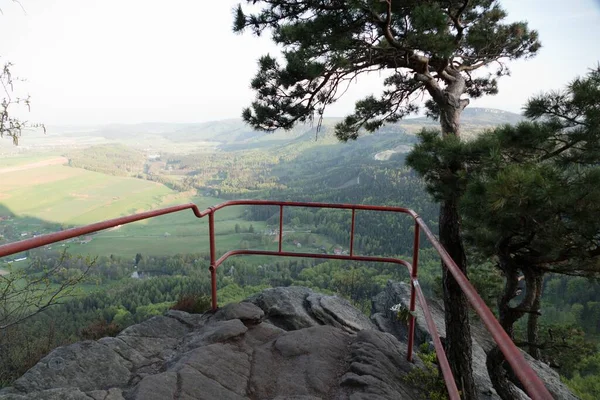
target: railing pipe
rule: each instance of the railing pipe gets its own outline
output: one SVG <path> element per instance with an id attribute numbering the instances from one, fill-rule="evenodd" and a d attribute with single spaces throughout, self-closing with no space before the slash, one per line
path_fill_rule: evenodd
<path id="1" fill-rule="evenodd" d="M 280 254 L 282 251 L 283 231 L 283 205 L 280 205 L 279 227 L 279 235 L 278 250 Z"/>
<path id="2" fill-rule="evenodd" d="M 232 256 L 239 255 L 252 255 L 277 256 L 307 258 L 324 259 L 330 259 L 354 261 L 374 262 L 385 263 L 391 263 L 405 266 L 409 271 L 412 265 L 407 261 L 400 259 L 388 257 L 364 256 L 357 256 L 326 254 L 308 253 L 268 251 L 260 250 L 231 250 L 222 255 L 215 263 L 215 269 L 219 267 L 225 260 Z"/>
<path id="3" fill-rule="evenodd" d="M 444 348 L 442 344 L 434 321 L 430 312 L 424 312 L 424 317 L 428 328 L 431 334 L 438 361 L 445 383 L 449 396 L 451 400 L 460 400 L 460 396 Z M 419 303 L 423 306 L 423 304 L 427 304 L 426 299 L 417 280 L 412 278 L 411 283 L 419 299 Z"/>
<path id="4" fill-rule="evenodd" d="M 215 262 L 216 262 L 216 253 L 215 234 L 214 219 L 215 215 L 215 211 L 211 210 L 209 214 L 209 232 L 210 254 L 210 265 L 209 269 L 211 274 L 211 301 L 212 309 L 215 310 L 218 308 L 217 297 L 217 283 L 216 270 L 217 266 Z"/>
<path id="5" fill-rule="evenodd" d="M 355 221 L 356 208 L 352 208 L 351 226 L 350 243 L 350 247 L 349 252 L 350 256 L 353 256 L 354 244 Z"/>
<path id="6" fill-rule="evenodd" d="M 415 220 L 415 230 L 413 246 L 413 252 L 412 267 L 410 272 L 411 276 L 411 291 L 409 307 L 409 321 L 408 344 L 408 353 L 407 357 L 408 361 L 412 361 L 413 354 L 415 323 L 415 292 L 416 290 L 414 282 L 418 282 L 418 264 L 420 241 L 420 228 L 418 222 Z"/>
<path id="7" fill-rule="evenodd" d="M 296 202 L 282 201 L 260 200 L 230 200 L 211 207 L 216 211 L 222 208 L 231 206 L 248 205 L 280 206 L 287 206 L 313 208 L 342 209 L 350 209 L 377 211 L 399 212 L 411 215 L 414 219 L 417 215 L 413 210 L 404 207 L 367 205 L 351 204 L 322 203 L 318 202 Z"/>
<path id="8" fill-rule="evenodd" d="M 196 217 L 201 218 L 207 213 L 200 212 L 196 205 L 192 203 L 185 204 L 170 207 L 112 219 L 80 227 L 73 228 L 20 241 L 7 244 L 0 246 L 0 257 L 2 257 L 35 248 L 99 231 L 134 222 L 155 217 L 190 209 L 193 211 Z"/>

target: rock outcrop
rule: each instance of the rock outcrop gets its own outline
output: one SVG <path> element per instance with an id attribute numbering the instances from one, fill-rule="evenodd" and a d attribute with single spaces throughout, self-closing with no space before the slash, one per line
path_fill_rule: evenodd
<path id="1" fill-rule="evenodd" d="M 402 377 L 420 365 L 406 362 L 406 345 L 391 335 L 377 330 L 370 320 L 340 297 L 322 295 L 305 288 L 291 287 L 268 289 L 242 303 L 228 305 L 214 313 L 195 315 L 174 311 L 127 328 L 114 338 L 104 338 L 98 341 L 86 341 L 55 349 L 9 387 L 0 392 L 0 400 L 63 399 L 110 400 L 217 399 L 295 399 L 299 400 L 376 398 L 385 399 L 421 399 L 420 389 L 405 383 Z"/>
<path id="2" fill-rule="evenodd" d="M 407 330 L 405 324 L 396 321 L 390 308 L 394 305 L 401 303 L 408 308 L 410 296 L 410 288 L 409 284 L 389 282 L 383 291 L 373 298 L 372 304 L 371 317 L 380 330 L 393 334 L 399 341 L 406 342 L 407 338 Z M 473 343 L 473 367 L 475 384 L 479 391 L 481 398 L 499 398 L 496 394 L 487 371 L 486 362 L 486 354 L 496 345 L 488 332 L 476 318 L 471 318 Z M 526 359 L 544 383 L 555 399 L 574 400 L 578 399 L 560 380 L 559 374 L 546 364 L 532 358 L 527 353 L 523 352 Z M 417 307 L 417 312 L 415 334 L 415 347 L 427 342 L 432 347 L 432 340 L 427 328 L 421 307 Z M 445 329 L 443 305 L 441 300 L 428 300 L 428 304 L 438 331 L 443 338 L 445 335 Z M 520 399 L 530 399 L 525 393 L 517 389 L 521 396 Z"/>
<path id="3" fill-rule="evenodd" d="M 394 304 L 407 301 L 407 286 L 389 283 L 384 292 L 374 299 L 371 321 L 342 298 L 319 294 L 305 288 L 295 287 L 268 289 L 238 304 L 230 304 L 214 312 L 196 316 L 175 310 L 128 328 L 113 338 L 80 342 L 54 350 L 9 387 L 0 391 L 0 400 L 64 399 L 71 400 L 252 399 L 297 400 L 340 399 L 417 399 L 426 398 L 417 381 L 405 378 L 413 369 L 424 367 L 417 357 L 413 364 L 406 361 L 406 331 L 388 310 Z M 554 373 L 542 364 L 535 366 L 558 398 L 571 398 Z M 485 352 L 491 345 L 484 334 L 475 340 L 475 366 L 485 365 Z M 483 398 L 495 398 L 484 368 L 477 368 L 477 382 Z M 417 339 L 421 344 L 430 340 L 421 318 L 418 318 Z M 439 305 L 432 308 L 439 328 L 443 332 L 442 310 Z"/>

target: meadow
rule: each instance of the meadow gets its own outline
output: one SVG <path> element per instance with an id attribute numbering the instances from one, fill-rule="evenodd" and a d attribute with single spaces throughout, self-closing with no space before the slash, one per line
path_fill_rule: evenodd
<path id="1" fill-rule="evenodd" d="M 4 213 L 12 213 L 15 217 L 5 222 L 16 232 L 25 234 L 24 238 L 31 237 L 34 232 L 47 233 L 58 224 L 64 228 L 81 225 L 167 206 L 192 202 L 202 210 L 225 200 L 219 198 L 198 196 L 193 192 L 176 192 L 159 183 L 134 178 L 118 177 L 62 165 L 49 165 L 23 169 L 1 174 L 0 203 Z M 137 253 L 148 255 L 168 255 L 192 253 L 204 253 L 209 251 L 208 218 L 197 219 L 190 210 L 121 226 L 89 236 L 85 241 L 75 240 L 63 244 L 71 254 L 110 255 L 132 257 Z M 249 221 L 243 218 L 244 207 L 237 206 L 219 210 L 216 214 L 216 244 L 218 252 L 239 248 L 243 241 L 251 241 L 253 236 L 248 231 L 251 224 L 255 233 L 260 233 L 266 229 L 265 221 Z M 3 167 L 23 166 L 44 161 L 45 157 L 12 157 L 4 160 Z M 313 235 L 319 245 L 332 245 L 324 236 Z M 276 243 L 266 241 L 259 248 L 274 250 L 278 247 Z M 284 242 L 284 250 L 299 251 L 295 246 Z M 236 233 L 236 224 L 240 227 L 240 232 Z"/>

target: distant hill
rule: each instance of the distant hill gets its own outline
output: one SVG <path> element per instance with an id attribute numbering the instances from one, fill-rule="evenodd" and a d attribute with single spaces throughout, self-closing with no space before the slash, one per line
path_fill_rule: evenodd
<path id="1" fill-rule="evenodd" d="M 151 151 L 188 152 L 200 149 L 218 149 L 228 151 L 265 148 L 294 144 L 314 142 L 317 137 L 320 144 L 337 142 L 334 133 L 334 126 L 342 118 L 323 118 L 321 130 L 317 133 L 317 122 L 300 124 L 289 131 L 280 130 L 272 133 L 258 131 L 245 124 L 241 119 L 232 119 L 213 121 L 202 123 L 161 123 L 115 124 L 92 127 L 50 127 L 48 135 L 23 137 L 24 146 L 56 145 L 85 147 L 85 145 L 120 142 L 126 145 Z M 471 107 L 464 110 L 461 120 L 463 133 L 468 138 L 485 129 L 504 124 L 515 124 L 525 119 L 518 114 L 496 109 Z M 423 117 L 403 119 L 397 124 L 387 125 L 381 128 L 378 133 L 387 134 L 415 134 L 424 127 L 436 128 L 440 125 L 437 121 Z"/>
<path id="2" fill-rule="evenodd" d="M 318 139 L 327 141 L 334 138 L 334 127 L 342 118 L 323 118 L 321 129 L 318 133 L 316 120 L 313 124 L 300 124 L 287 132 L 282 130 L 270 133 L 254 130 L 239 119 L 234 119 L 179 126 L 168 134 L 166 131 L 163 135 L 170 140 L 181 142 L 198 141 L 202 140 L 221 143 L 225 149 L 231 150 L 244 148 L 250 144 L 254 144 L 259 147 L 291 141 L 301 141 Z M 469 133 L 504 124 L 515 124 L 525 119 L 522 115 L 497 109 L 472 107 L 465 109 L 461 117 L 463 129 Z M 398 123 L 385 126 L 379 130 L 383 133 L 415 133 L 424 127 L 438 127 L 440 122 L 424 117 L 404 119 Z"/>
<path id="3" fill-rule="evenodd" d="M 515 124 L 527 119 L 522 115 L 502 110 L 490 108 L 467 107 L 463 112 L 461 116 L 461 127 L 466 136 L 471 136 L 486 129 L 505 124 Z M 435 128 L 439 127 L 439 122 L 425 117 L 420 117 L 416 118 L 411 118 L 400 121 L 398 125 L 402 127 L 409 133 L 415 133 L 419 131 L 424 127 L 431 128 Z"/>
<path id="4" fill-rule="evenodd" d="M 467 107 L 463 112 L 462 115 L 463 120 L 471 124 L 493 124 L 497 125 L 502 124 L 512 124 L 521 122 L 526 119 L 523 115 L 498 109 L 488 108 Z"/>
<path id="5" fill-rule="evenodd" d="M 462 112 L 461 119 L 463 124 L 488 126 L 492 125 L 513 124 L 523 121 L 525 117 L 519 114 L 497 109 L 487 108 L 468 107 Z M 405 119 L 398 124 L 402 125 L 437 125 L 438 122 L 425 117 Z"/>

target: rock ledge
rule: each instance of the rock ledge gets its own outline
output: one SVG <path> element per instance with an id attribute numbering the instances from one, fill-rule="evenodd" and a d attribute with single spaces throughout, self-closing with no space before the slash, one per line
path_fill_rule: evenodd
<path id="1" fill-rule="evenodd" d="M 327 296 L 302 287 L 293 287 L 268 289 L 238 304 L 230 304 L 213 313 L 195 315 L 174 311 L 127 328 L 114 338 L 80 342 L 55 349 L 9 387 L 0 391 L 0 400 L 138 400 L 187 399 L 287 399 L 306 400 L 329 399 L 422 399 L 426 394 L 402 377 L 415 368 L 423 367 L 417 357 L 414 364 L 406 361 L 406 332 L 389 311 L 390 305 L 408 301 L 407 285 L 389 283 L 385 290 L 373 300 L 373 315 L 370 320 L 345 300 L 335 296 Z M 485 352 L 491 345 L 482 333 L 481 341 L 476 337 L 474 351 L 478 387 L 482 398 L 496 398 L 481 362 L 485 363 Z M 563 386 L 555 373 L 542 365 L 535 365 L 558 398 L 574 398 Z M 427 343 L 430 336 L 419 321 L 417 337 L 419 343 Z M 443 311 L 435 305 L 434 312 L 439 329 L 443 332 Z"/>

